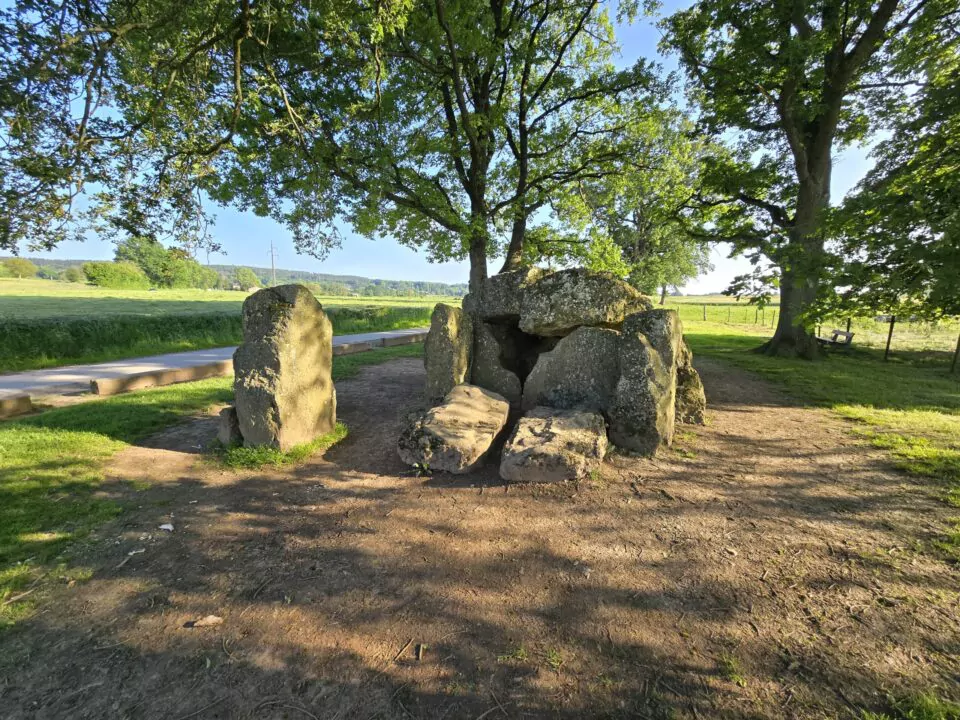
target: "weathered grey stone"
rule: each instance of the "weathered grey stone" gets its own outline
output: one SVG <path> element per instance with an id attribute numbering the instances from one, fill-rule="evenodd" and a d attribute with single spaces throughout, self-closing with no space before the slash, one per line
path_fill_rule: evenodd
<path id="1" fill-rule="evenodd" d="M 236 408 L 232 406 L 222 409 L 219 415 L 218 439 L 221 444 L 227 447 L 241 444 L 243 441 L 243 437 L 241 433 Z"/>
<path id="2" fill-rule="evenodd" d="M 510 318 L 517 319 L 520 315 L 523 294 L 526 288 L 546 274 L 545 269 L 533 267 L 514 271 L 502 273 L 489 277 L 483 284 L 479 299 L 469 301 L 465 307 L 472 307 L 475 301 L 476 311 L 480 317 L 486 320 L 502 320 Z"/>
<path id="3" fill-rule="evenodd" d="M 520 404 L 522 390 L 520 378 L 512 371 L 503 366 L 504 344 L 508 342 L 506 328 L 489 324 L 481 321 L 477 323 L 474 335 L 474 349 L 472 373 L 472 384 L 490 390 L 504 397 L 512 404 Z"/>
<path id="4" fill-rule="evenodd" d="M 439 403 L 455 386 L 469 379 L 472 336 L 472 324 L 469 316 L 459 308 L 440 303 L 435 306 L 431 319 L 431 326 L 424 345 L 424 363 L 426 371 L 426 400 L 431 404 Z"/>
<path id="5" fill-rule="evenodd" d="M 403 431 L 398 442 L 399 455 L 405 463 L 458 474 L 467 472 L 479 464 L 506 424 L 509 412 L 509 404 L 506 399 L 490 391 L 471 385 L 462 384 L 454 387 L 441 404 L 429 410 L 423 415 L 413 419 Z"/>
<path id="6" fill-rule="evenodd" d="M 678 359 L 677 374 L 676 407 L 676 420 L 681 423 L 694 424 L 704 424 L 706 400 L 704 388 L 699 375 L 692 365 L 692 354 L 686 343 L 682 342 Z"/>
<path id="7" fill-rule="evenodd" d="M 604 410 L 612 403 L 620 374 L 619 359 L 620 333 L 607 328 L 581 327 L 560 340 L 552 351 L 541 354 L 535 366 L 525 382 L 523 390 L 522 407 L 526 410 L 540 405 L 568 409 L 576 408 L 596 410 Z"/>
<path id="8" fill-rule="evenodd" d="M 674 365 L 666 365 L 647 337 L 641 333 L 625 331 L 621 337 L 619 358 L 621 373 L 616 386 L 615 399 L 608 411 L 610 440 L 620 447 L 647 454 L 653 454 L 661 446 L 669 446 L 673 439 L 675 415 L 676 370 Z"/>
<path id="9" fill-rule="evenodd" d="M 527 333 L 544 336 L 565 336 L 579 326 L 619 327 L 627 315 L 652 308 L 651 300 L 628 284 L 609 273 L 590 272 L 579 268 L 575 268 L 546 275 L 526 287 L 522 295 L 519 328 Z"/>
<path id="10" fill-rule="evenodd" d="M 561 410 L 545 407 L 537 407 L 520 419 L 503 452 L 500 467 L 500 476 L 506 480 L 516 482 L 557 482 L 582 479 L 600 466 L 608 445 L 604 418 L 600 413 L 578 410 Z"/>
<path id="11" fill-rule="evenodd" d="M 336 398 L 331 374 L 332 352 L 332 325 L 313 294 L 305 286 L 293 284 L 260 290 L 247 298 L 243 306 L 243 342 L 234 354 L 236 409 L 241 433 L 247 446 L 269 445 L 285 450 L 333 430 L 336 416 Z"/>
<path id="12" fill-rule="evenodd" d="M 639 332 L 646 336 L 651 345 L 660 355 L 661 359 L 666 367 L 671 367 L 679 364 L 681 349 L 683 342 L 683 330 L 679 315 L 675 310 L 657 308 L 629 315 L 623 322 L 622 332 L 627 335 Z"/>

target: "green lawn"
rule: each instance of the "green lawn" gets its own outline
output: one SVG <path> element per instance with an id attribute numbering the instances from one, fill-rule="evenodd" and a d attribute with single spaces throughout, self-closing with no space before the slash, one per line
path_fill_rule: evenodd
<path id="1" fill-rule="evenodd" d="M 0 422 L 0 628 L 30 613 L 35 592 L 20 601 L 8 602 L 41 578 L 75 577 L 84 570 L 68 566 L 69 545 L 84 538 L 92 529 L 123 511 L 120 503 L 94 494 L 102 482 L 105 463 L 121 449 L 214 405 L 228 403 L 232 398 L 232 378 L 217 378 L 127 394 L 47 411 L 20 420 Z M 333 373 L 335 381 L 355 375 L 361 367 L 400 357 L 421 356 L 423 345 L 407 345 L 334 358 Z M 261 458 L 244 457 L 233 464 L 247 466 L 301 459 L 308 454 L 299 448 L 292 458 L 282 458 L 276 452 Z M 343 436 L 346 430 L 338 426 L 336 439 Z M 320 450 L 320 443 L 309 448 L 314 452 Z"/>

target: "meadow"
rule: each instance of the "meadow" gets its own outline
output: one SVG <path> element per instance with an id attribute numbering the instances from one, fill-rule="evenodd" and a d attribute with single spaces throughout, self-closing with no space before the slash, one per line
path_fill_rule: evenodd
<path id="1" fill-rule="evenodd" d="M 241 291 L 171 290 L 113 290 L 86 285 L 43 280 L 0 279 L 0 338 L 0 372 L 19 371 L 234 345 L 241 341 L 241 306 L 248 293 Z M 439 301 L 459 303 L 459 298 L 425 297 L 317 297 L 330 317 L 337 335 L 428 326 L 432 307 Z"/>

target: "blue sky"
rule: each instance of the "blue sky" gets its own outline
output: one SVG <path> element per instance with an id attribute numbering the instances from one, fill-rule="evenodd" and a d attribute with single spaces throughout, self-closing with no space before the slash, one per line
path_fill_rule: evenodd
<path id="1" fill-rule="evenodd" d="M 469 271 L 467 262 L 429 263 L 425 253 L 400 245 L 389 237 L 373 241 L 354 235 L 345 228 L 343 247 L 332 251 L 324 261 L 296 253 L 289 231 L 272 220 L 227 208 L 215 208 L 216 221 L 212 231 L 215 239 L 223 246 L 223 254 L 211 255 L 210 263 L 270 267 L 270 239 L 274 242 L 277 255 L 277 267 L 338 274 L 347 274 L 388 279 L 419 280 L 454 283 L 467 282 Z M 668 71 L 676 68 L 676 59 L 659 55 L 657 50 L 660 34 L 655 25 L 655 19 L 642 17 L 632 26 L 618 26 L 617 33 L 622 46 L 624 64 L 643 57 L 657 61 Z M 682 291 L 695 294 L 720 292 L 736 274 L 749 271 L 750 263 L 741 258 L 727 259 L 728 248 L 719 245 L 711 251 L 714 270 L 689 283 Z M 855 185 L 872 164 L 863 149 L 852 148 L 837 157 L 833 174 L 832 197 L 839 199 Z M 112 259 L 114 245 L 103 240 L 89 239 L 81 243 L 65 243 L 51 253 L 37 256 L 55 258 Z M 690 3 L 667 0 L 660 11 L 667 14 Z M 491 260 L 490 271 L 495 272 L 499 261 Z"/>

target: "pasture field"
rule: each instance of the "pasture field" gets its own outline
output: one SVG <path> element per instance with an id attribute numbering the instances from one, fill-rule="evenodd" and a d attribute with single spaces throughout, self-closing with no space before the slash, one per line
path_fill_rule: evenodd
<path id="1" fill-rule="evenodd" d="M 75 283 L 36 279 L 14 279 L 0 278 L 0 316 L 21 319 L 84 316 L 103 314 L 159 315 L 222 312 L 239 312 L 248 293 L 244 291 L 200 290 L 195 289 L 131 290 L 116 290 Z M 407 298 L 401 297 L 317 296 L 324 307 L 345 306 L 431 307 L 441 301 L 459 303 L 459 299 L 427 296 Z"/>

